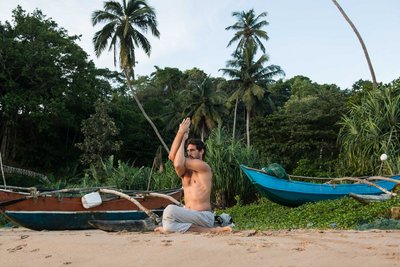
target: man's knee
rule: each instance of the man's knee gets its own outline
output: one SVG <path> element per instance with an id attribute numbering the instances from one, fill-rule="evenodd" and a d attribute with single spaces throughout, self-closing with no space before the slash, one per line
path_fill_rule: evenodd
<path id="1" fill-rule="evenodd" d="M 175 205 L 171 204 L 169 205 L 164 209 L 163 214 L 163 221 L 166 220 L 173 221 L 175 219 L 176 209 L 177 208 L 179 208 Z"/>

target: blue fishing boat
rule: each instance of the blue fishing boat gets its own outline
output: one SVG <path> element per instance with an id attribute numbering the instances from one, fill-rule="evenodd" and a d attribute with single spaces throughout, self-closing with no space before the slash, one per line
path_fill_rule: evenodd
<path id="1" fill-rule="evenodd" d="M 359 183 L 347 184 L 323 183 L 304 182 L 287 179 L 278 178 L 268 174 L 265 171 L 248 167 L 244 165 L 240 165 L 241 169 L 261 194 L 276 203 L 288 206 L 298 206 L 308 202 L 337 199 L 344 196 L 349 196 L 350 192 L 361 195 L 378 195 L 383 194 L 385 190 L 389 191 L 393 189 L 396 185 L 400 183 L 400 176 L 393 176 L 385 180 L 379 180 L 373 183 L 366 180 L 363 184 L 360 179 Z"/>

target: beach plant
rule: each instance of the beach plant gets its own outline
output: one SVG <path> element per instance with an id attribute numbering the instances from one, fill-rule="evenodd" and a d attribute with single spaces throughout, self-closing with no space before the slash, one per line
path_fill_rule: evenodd
<path id="1" fill-rule="evenodd" d="M 359 104 L 353 104 L 348 115 L 345 115 L 340 122 L 341 127 L 338 140 L 341 146 L 341 156 L 343 159 L 343 164 L 356 175 L 368 175 L 395 174 L 400 173 L 399 163 L 400 157 L 400 78 L 389 84 L 381 86 L 378 90 L 374 90 L 369 92 L 364 96 Z M 389 157 L 383 162 L 380 161 L 381 154 L 385 154 Z"/>
<path id="2" fill-rule="evenodd" d="M 225 207 L 234 205 L 237 201 L 234 199 L 239 199 L 244 203 L 250 203 L 257 199 L 257 195 L 254 187 L 241 171 L 239 165 L 244 164 L 250 166 L 260 166 L 259 157 L 257 151 L 251 147 L 246 147 L 242 140 L 233 140 L 227 132 L 227 131 L 220 127 L 218 127 L 212 131 L 206 142 L 207 150 L 205 160 L 210 166 L 213 171 L 213 179 L 212 200 L 215 206 L 220 207 Z"/>
<path id="3" fill-rule="evenodd" d="M 177 175 L 173 166 L 173 165 L 172 161 L 167 161 L 163 166 L 163 170 L 158 170 L 154 171 L 151 177 L 150 184 L 150 188 L 153 190 L 161 190 L 168 189 L 177 188 L 181 187 L 181 180 Z"/>
<path id="4" fill-rule="evenodd" d="M 83 180 L 81 186 L 91 187 L 106 186 L 111 186 L 115 187 L 119 189 L 128 190 L 146 190 L 148 176 L 150 171 L 150 169 L 146 167 L 136 167 L 132 166 L 128 163 L 118 160 L 115 164 L 113 155 L 106 160 L 101 160 L 101 168 L 96 167 L 98 166 L 91 165 L 89 169 L 86 172 Z"/>
<path id="5" fill-rule="evenodd" d="M 235 206 L 228 208 L 222 211 L 231 214 L 237 228 L 238 229 L 274 230 L 284 229 L 357 229 L 362 225 L 369 224 L 379 219 L 388 219 L 390 216 L 390 211 L 391 207 L 400 206 L 400 198 L 396 197 L 386 202 L 381 202 L 371 203 L 367 205 L 360 203 L 349 197 L 344 197 L 339 199 L 333 200 L 322 201 L 314 203 L 309 203 L 293 208 L 279 205 L 263 198 L 256 202 L 245 206 Z"/>

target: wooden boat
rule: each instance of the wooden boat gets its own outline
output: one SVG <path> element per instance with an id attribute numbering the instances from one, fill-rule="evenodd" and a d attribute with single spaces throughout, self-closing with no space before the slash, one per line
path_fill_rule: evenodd
<path id="1" fill-rule="evenodd" d="M 98 206 L 87 209 L 83 207 L 81 199 L 84 193 L 92 192 L 96 190 L 95 188 L 89 189 L 66 189 L 54 191 L 30 193 L 0 188 L 0 209 L 8 219 L 24 227 L 35 230 L 70 230 L 91 229 L 94 227 L 88 222 L 92 220 L 143 220 L 149 216 L 130 201 L 111 194 L 101 194 L 102 204 Z M 152 197 L 150 192 L 128 191 L 124 191 L 124 193 L 135 199 L 146 208 L 161 216 L 164 208 L 173 202 L 167 199 L 156 197 Z M 176 200 L 180 200 L 181 194 L 181 189 L 173 189 L 175 190 L 161 191 L 158 192 L 168 195 Z"/>
<path id="2" fill-rule="evenodd" d="M 386 193 L 394 188 L 399 182 L 400 176 L 393 176 L 373 183 L 368 180 L 363 181 L 355 178 L 349 180 L 356 180 L 360 183 L 346 184 L 342 184 L 326 183 L 320 184 L 308 182 L 304 182 L 282 179 L 269 175 L 265 171 L 251 168 L 244 165 L 239 166 L 261 194 L 276 203 L 288 206 L 298 206 L 308 202 L 312 202 L 335 199 L 345 196 L 347 196 L 351 193 L 366 195 L 378 195 Z M 342 181 L 342 178 L 341 178 L 336 181 Z"/>
<path id="3" fill-rule="evenodd" d="M 350 194 L 349 192 L 349 196 L 358 201 L 366 204 L 374 202 L 381 202 L 389 200 L 392 198 L 392 195 L 390 194 L 370 195 L 366 195 L 356 194 L 351 192 Z"/>

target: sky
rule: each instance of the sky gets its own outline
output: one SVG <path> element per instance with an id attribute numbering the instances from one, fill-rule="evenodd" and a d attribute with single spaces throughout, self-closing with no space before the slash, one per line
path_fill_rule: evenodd
<path id="1" fill-rule="evenodd" d="M 231 14 L 236 11 L 247 11 L 253 8 L 257 14 L 267 12 L 266 20 L 270 23 L 263 29 L 268 32 L 269 39 L 265 44 L 267 54 L 270 58 L 268 63 L 280 66 L 286 73 L 284 79 L 289 79 L 297 75 L 303 75 L 320 84 L 335 84 L 343 89 L 350 88 L 358 79 L 372 80 L 365 57 L 357 37 L 331 0 L 165 0 L 147 0 L 148 4 L 155 9 L 160 33 L 160 39 L 147 35 L 152 47 L 150 58 L 139 50 L 136 55 L 138 63 L 135 69 L 136 75 L 150 75 L 157 66 L 161 68 L 170 67 L 178 68 L 183 71 L 197 67 L 213 77 L 222 77 L 219 69 L 224 68 L 236 46 L 226 47 L 235 32 L 224 29 L 237 21 Z M 358 29 L 367 47 L 378 82 L 388 83 L 400 77 L 400 0 L 337 0 Z M 105 51 L 99 58 L 95 57 L 92 41 L 95 32 L 101 29 L 101 25 L 93 27 L 91 23 L 91 15 L 93 11 L 102 9 L 104 0 L 0 0 L 0 22 L 7 21 L 12 22 L 12 11 L 18 4 L 29 13 L 38 8 L 48 17 L 67 30 L 69 35 L 82 35 L 81 39 L 78 43 L 89 55 L 98 68 L 108 68 L 112 70 L 120 70 L 114 66 L 113 53 Z"/>

